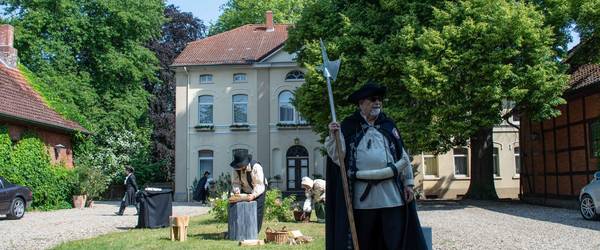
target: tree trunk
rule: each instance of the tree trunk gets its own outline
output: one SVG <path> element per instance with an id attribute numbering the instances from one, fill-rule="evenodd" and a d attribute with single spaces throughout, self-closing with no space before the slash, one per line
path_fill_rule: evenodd
<path id="1" fill-rule="evenodd" d="M 498 199 L 494 183 L 493 168 L 493 128 L 481 128 L 474 136 L 470 138 L 471 152 L 470 156 L 471 164 L 470 186 L 464 198 L 478 200 L 493 200 Z"/>

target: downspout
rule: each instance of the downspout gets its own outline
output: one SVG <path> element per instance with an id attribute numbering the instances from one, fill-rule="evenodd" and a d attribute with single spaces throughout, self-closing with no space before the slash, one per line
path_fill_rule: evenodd
<path id="1" fill-rule="evenodd" d="M 184 66 L 183 68 L 186 73 L 187 80 L 186 89 L 186 122 L 185 127 L 186 141 L 186 192 L 187 202 L 190 202 L 190 197 L 189 176 L 189 125 L 189 101 L 188 103 L 189 94 L 190 80 L 189 73 L 187 69 L 188 68 Z"/>

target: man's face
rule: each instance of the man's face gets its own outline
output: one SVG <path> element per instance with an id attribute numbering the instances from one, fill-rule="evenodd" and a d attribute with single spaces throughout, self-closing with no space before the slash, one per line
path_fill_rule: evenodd
<path id="1" fill-rule="evenodd" d="M 380 96 L 371 96 L 366 98 L 359 101 L 359 107 L 362 113 L 366 115 L 375 116 L 379 115 L 381 111 L 382 105 L 382 97 Z"/>

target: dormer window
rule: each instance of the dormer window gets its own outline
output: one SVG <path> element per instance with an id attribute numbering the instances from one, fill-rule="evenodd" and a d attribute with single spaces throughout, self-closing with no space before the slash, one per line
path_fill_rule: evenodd
<path id="1" fill-rule="evenodd" d="M 247 82 L 247 77 L 245 73 L 235 73 L 233 76 L 233 82 Z"/>
<path id="2" fill-rule="evenodd" d="M 295 81 L 304 80 L 304 74 L 303 72 L 298 70 L 293 70 L 295 71 L 289 71 L 291 72 L 287 73 L 285 80 L 288 81 Z"/>
<path id="3" fill-rule="evenodd" d="M 202 74 L 204 75 L 200 75 L 200 83 L 203 84 L 208 84 L 213 83 L 213 75 L 211 74 Z"/>

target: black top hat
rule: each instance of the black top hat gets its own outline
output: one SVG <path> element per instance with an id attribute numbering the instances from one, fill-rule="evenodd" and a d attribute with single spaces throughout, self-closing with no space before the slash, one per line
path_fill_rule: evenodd
<path id="1" fill-rule="evenodd" d="M 244 150 L 239 150 L 234 153 L 234 159 L 230 164 L 230 166 L 234 168 L 238 168 L 238 164 L 242 164 L 245 166 L 248 164 L 252 157 L 250 154 L 249 154 Z"/>
<path id="2" fill-rule="evenodd" d="M 358 103 L 359 101 L 368 97 L 374 96 L 378 96 L 382 97 L 385 96 L 387 89 L 385 86 L 380 86 L 374 82 L 372 81 L 368 81 L 367 83 L 363 85 L 360 89 L 354 92 L 348 97 L 348 101 L 352 103 Z"/>

